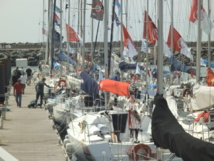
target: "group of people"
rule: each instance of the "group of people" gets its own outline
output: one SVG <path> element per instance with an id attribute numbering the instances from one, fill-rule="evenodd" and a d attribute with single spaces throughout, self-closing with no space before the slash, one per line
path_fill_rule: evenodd
<path id="1" fill-rule="evenodd" d="M 22 101 L 22 96 L 24 93 L 24 91 L 27 83 L 29 85 L 31 84 L 32 72 L 31 68 L 29 67 L 28 67 L 25 72 L 23 67 L 19 68 L 17 67 L 13 72 L 12 79 L 13 93 L 15 97 L 17 105 L 17 107 L 21 107 Z M 26 78 L 26 74 L 27 72 L 27 76 Z"/>

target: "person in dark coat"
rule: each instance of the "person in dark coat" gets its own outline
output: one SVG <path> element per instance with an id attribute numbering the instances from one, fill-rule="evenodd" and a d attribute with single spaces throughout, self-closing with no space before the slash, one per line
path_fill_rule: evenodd
<path id="1" fill-rule="evenodd" d="M 17 81 L 18 83 L 19 76 L 17 75 L 17 71 L 15 71 L 13 72 L 12 81 L 12 86 L 14 86 Z"/>
<path id="2" fill-rule="evenodd" d="M 27 76 L 27 85 L 30 85 L 31 83 L 32 75 L 32 71 L 30 67 L 29 66 L 26 70 Z"/>
<path id="3" fill-rule="evenodd" d="M 40 96 L 40 107 L 42 107 L 44 94 L 44 86 L 49 87 L 47 88 L 52 88 L 50 86 L 45 83 L 46 78 L 43 78 L 42 80 L 37 83 L 35 87 L 36 91 L 36 103 L 35 101 L 36 108 L 38 105 L 37 103 L 39 98 Z"/>
<path id="4" fill-rule="evenodd" d="M 111 78 L 111 80 L 120 81 L 120 75 L 119 71 L 116 70 L 115 73 Z"/>

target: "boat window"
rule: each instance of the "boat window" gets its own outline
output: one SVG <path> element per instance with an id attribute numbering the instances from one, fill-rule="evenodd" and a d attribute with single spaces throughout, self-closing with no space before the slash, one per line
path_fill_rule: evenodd
<path id="1" fill-rule="evenodd" d="M 114 114 L 112 115 L 113 123 L 114 131 L 117 132 L 124 133 L 126 128 L 127 116 L 127 114 Z"/>
<path id="2" fill-rule="evenodd" d="M 210 115 L 210 122 L 214 122 L 214 113 L 213 113 L 211 114 Z"/>

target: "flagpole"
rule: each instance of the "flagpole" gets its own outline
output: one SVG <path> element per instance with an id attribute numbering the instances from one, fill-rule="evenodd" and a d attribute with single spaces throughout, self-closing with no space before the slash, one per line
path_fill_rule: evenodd
<path id="1" fill-rule="evenodd" d="M 163 40 L 164 42 L 163 35 L 163 2 L 162 0 L 158 0 L 158 6 L 157 4 L 158 8 L 158 61 L 157 65 L 158 63 L 157 74 L 157 93 L 159 94 L 163 94 L 163 51 L 164 53 L 163 48 Z"/>
<path id="2" fill-rule="evenodd" d="M 67 53 L 68 57 L 68 67 L 69 65 L 69 61 L 70 53 L 69 55 L 70 41 L 70 0 L 68 2 L 68 31 L 67 35 L 66 35 L 68 39 L 67 40 L 67 52 L 68 54 Z"/>
<path id="3" fill-rule="evenodd" d="M 83 45 L 82 55 L 82 59 L 83 63 L 82 61 L 83 67 L 84 70 L 85 68 L 85 35 L 86 31 L 85 33 L 86 27 L 85 29 L 86 24 L 85 26 L 86 22 L 86 0 L 84 0 L 84 4 L 83 8 L 84 6 L 83 13 L 83 43 L 82 47 Z"/>
<path id="4" fill-rule="evenodd" d="M 147 24 L 146 27 L 146 46 L 147 44 L 146 53 L 146 78 L 145 76 L 146 82 L 146 95 L 148 94 L 148 90 L 147 86 L 148 88 L 148 83 L 147 78 L 148 80 L 148 74 L 147 76 L 148 72 L 148 34 L 149 32 L 148 27 L 149 21 L 148 23 L 149 19 L 149 15 L 148 17 L 149 9 L 149 1 L 147 0 L 147 9 L 146 24 Z"/>
<path id="5" fill-rule="evenodd" d="M 105 71 L 105 79 L 109 78 L 108 77 L 108 66 L 109 68 L 108 61 L 108 14 L 109 14 L 108 12 L 109 0 L 104 0 L 105 2 L 104 7 L 105 5 L 104 13 L 105 11 L 104 16 L 104 55 Z M 108 99 L 108 95 L 106 91 L 105 93 L 105 106 L 107 109 Z"/>
<path id="6" fill-rule="evenodd" d="M 202 34 L 201 29 L 201 11 L 200 13 L 201 9 L 202 1 L 200 0 L 198 0 L 197 9 L 198 7 L 198 18 L 197 16 L 198 21 L 197 36 L 198 34 L 197 45 L 197 53 L 196 68 L 196 82 L 199 83 L 200 79 L 200 67 L 201 51 L 201 38 Z"/>
<path id="7" fill-rule="evenodd" d="M 61 37 L 62 33 L 62 0 L 60 0 L 60 51 L 62 51 L 62 35 Z"/>
<path id="8" fill-rule="evenodd" d="M 172 56 L 174 56 L 174 53 L 173 55 L 174 52 L 173 53 L 174 48 L 174 42 L 173 44 L 174 38 L 173 30 L 174 26 L 174 20 L 173 22 L 174 18 L 174 14 L 173 16 L 174 10 L 174 0 L 171 0 L 171 30 L 170 28 L 171 32 L 171 36 L 170 34 L 171 38 L 171 43 L 170 47 L 171 47 Z M 174 73 L 170 72 L 170 85 L 172 85 L 173 81 L 173 74 Z"/>
<path id="9" fill-rule="evenodd" d="M 94 54 L 93 49 L 94 51 L 93 46 L 93 39 L 94 31 L 93 33 L 94 29 L 93 31 L 94 27 L 94 22 L 92 17 L 91 20 L 91 53 L 90 51 L 91 55 L 91 60 L 93 63 L 94 56 Z"/>
<path id="10" fill-rule="evenodd" d="M 212 28 L 208 36 L 208 66 L 210 69 L 211 65 L 211 42 L 210 44 L 211 38 L 211 36 Z M 210 0 L 208 0 L 208 16 L 210 20 L 210 15 L 211 11 L 210 6 Z"/>
<path id="11" fill-rule="evenodd" d="M 56 4 L 56 0 L 54 0 L 54 2 L 53 6 L 54 6 L 52 10 L 52 35 L 51 33 L 52 37 L 51 42 L 52 40 L 51 47 L 50 62 L 50 70 L 51 68 L 50 73 L 51 75 L 53 72 L 53 65 L 52 65 L 54 53 L 55 44 L 54 39 L 55 35 L 54 37 L 55 31 L 54 17 L 54 13 Z"/>
<path id="12" fill-rule="evenodd" d="M 109 65 L 108 70 L 108 77 L 109 79 L 111 68 L 111 56 L 112 48 L 113 44 L 112 46 L 113 41 L 113 37 L 114 27 L 114 20 L 115 14 L 114 16 L 115 10 L 115 0 L 113 0 L 112 9 L 112 15 L 111 30 L 110 45 L 110 50 L 108 54 L 108 67 Z"/>
<path id="13" fill-rule="evenodd" d="M 120 57 L 122 60 L 123 56 L 123 47 L 124 49 L 123 42 L 123 31 L 122 27 L 123 21 L 123 0 L 121 0 L 120 15 L 121 13 L 120 17 L 121 15 L 121 25 L 120 23 L 121 27 L 121 35 L 120 48 Z"/>
<path id="14" fill-rule="evenodd" d="M 45 17 L 44 19 L 45 6 L 44 0 L 43 1 L 43 28 L 44 30 L 44 25 L 45 25 L 44 21 Z M 44 42 L 44 34 L 42 32 L 43 36 L 43 44 Z"/>
<path id="15" fill-rule="evenodd" d="M 48 51 L 49 51 L 49 33 L 50 31 L 49 31 L 49 21 L 48 21 L 48 31 L 47 31 L 48 33 L 47 33 L 46 37 L 47 36 L 47 39 L 46 39 L 46 50 L 45 50 L 45 64 L 47 64 L 48 61 Z M 50 9 L 49 5 L 50 6 L 50 0 L 48 1 L 48 7 Z M 49 18 L 49 15 L 50 15 L 49 10 L 48 10 L 48 18 Z M 44 0 L 43 0 L 44 1 Z M 48 19 L 49 20 L 49 19 Z M 44 35 L 43 36 L 44 36 Z"/>

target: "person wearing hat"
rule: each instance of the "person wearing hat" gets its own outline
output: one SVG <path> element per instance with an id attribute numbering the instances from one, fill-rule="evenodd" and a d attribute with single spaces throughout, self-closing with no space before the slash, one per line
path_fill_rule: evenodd
<path id="1" fill-rule="evenodd" d="M 14 84 L 14 88 L 13 93 L 16 99 L 17 107 L 21 107 L 22 100 L 23 86 L 21 83 L 21 79 L 20 78 L 17 80 L 19 81 Z"/>
<path id="2" fill-rule="evenodd" d="M 31 84 L 32 75 L 32 71 L 30 67 L 28 66 L 27 70 L 26 68 L 27 78 L 27 83 L 26 81 L 27 85 L 29 85 Z"/>
<path id="3" fill-rule="evenodd" d="M 116 70 L 114 74 L 111 78 L 111 80 L 120 81 L 120 72 Z"/>
<path id="4" fill-rule="evenodd" d="M 47 78 L 42 78 L 42 80 L 37 83 L 35 87 L 36 91 L 36 99 L 35 103 L 36 107 L 38 106 L 37 103 L 40 96 L 40 107 L 42 107 L 44 94 L 44 86 L 49 87 L 47 88 L 52 88 L 50 86 L 45 83 L 46 79 Z"/>

